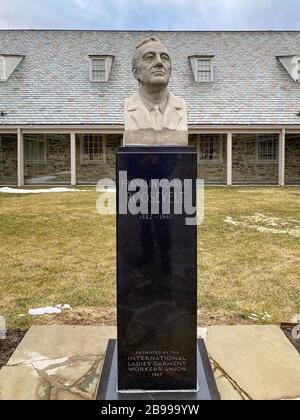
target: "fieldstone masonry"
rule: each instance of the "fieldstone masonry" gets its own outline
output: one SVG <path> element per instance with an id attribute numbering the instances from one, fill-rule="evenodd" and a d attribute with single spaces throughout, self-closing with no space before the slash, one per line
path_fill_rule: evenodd
<path id="1" fill-rule="evenodd" d="M 70 136 L 67 134 L 25 134 L 24 137 L 25 159 L 25 169 L 24 173 L 25 179 L 25 184 L 70 184 L 71 179 L 70 166 Z M 46 156 L 45 162 L 41 163 L 36 163 L 28 161 L 28 156 L 26 156 L 26 142 L 36 140 L 45 140 Z"/>
<path id="2" fill-rule="evenodd" d="M 77 161 L 76 165 L 77 169 L 77 184 L 87 184 L 96 183 L 103 178 L 107 178 L 115 180 L 115 173 L 116 153 L 118 148 L 122 143 L 122 134 L 110 134 L 105 136 L 106 150 L 105 156 L 101 155 L 102 161 L 98 162 L 86 162 L 82 161 L 81 152 L 81 142 L 84 141 L 84 135 L 77 135 Z"/>
<path id="3" fill-rule="evenodd" d="M 205 183 L 210 184 L 226 184 L 227 172 L 227 150 L 226 135 L 219 135 L 219 151 L 220 155 L 219 157 L 219 161 L 202 161 L 198 162 L 198 179 L 204 179 Z M 196 135 L 189 135 L 189 145 L 197 148 L 197 141 L 199 141 Z"/>
<path id="4" fill-rule="evenodd" d="M 263 162 L 259 162 L 257 158 L 257 144 L 256 135 L 246 134 L 233 134 L 232 157 L 233 167 L 232 171 L 233 181 L 234 184 L 278 184 L 278 161 Z"/>
<path id="5" fill-rule="evenodd" d="M 287 135 L 286 138 L 286 158 L 285 156 L 286 161 L 285 178 L 286 184 L 300 184 L 300 134 L 296 135 Z"/>
<path id="6" fill-rule="evenodd" d="M 4 134 L 0 136 L 0 182 L 4 184 L 11 184 L 15 185 L 17 182 L 17 135 L 11 134 Z"/>

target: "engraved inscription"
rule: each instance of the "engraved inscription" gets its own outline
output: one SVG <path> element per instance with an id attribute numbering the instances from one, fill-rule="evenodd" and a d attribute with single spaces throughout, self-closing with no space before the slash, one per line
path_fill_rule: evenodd
<path id="1" fill-rule="evenodd" d="M 131 354 L 128 358 L 128 371 L 131 373 L 148 373 L 152 376 L 159 377 L 165 374 L 180 373 L 186 372 L 186 367 L 187 361 L 185 357 L 177 351 L 140 351 Z"/>

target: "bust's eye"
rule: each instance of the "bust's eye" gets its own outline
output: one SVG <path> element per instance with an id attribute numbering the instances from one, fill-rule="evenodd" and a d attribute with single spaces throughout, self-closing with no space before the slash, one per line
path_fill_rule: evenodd
<path id="1" fill-rule="evenodd" d="M 154 55 L 152 54 L 148 54 L 143 58 L 147 61 L 151 61 L 153 59 Z"/>
<path id="2" fill-rule="evenodd" d="M 161 57 L 162 60 L 166 62 L 170 61 L 170 59 L 168 55 L 166 54 L 162 54 Z"/>

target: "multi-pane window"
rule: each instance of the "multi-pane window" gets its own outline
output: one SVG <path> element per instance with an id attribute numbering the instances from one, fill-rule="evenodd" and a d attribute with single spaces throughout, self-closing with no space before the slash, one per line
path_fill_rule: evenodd
<path id="1" fill-rule="evenodd" d="M 213 134 L 208 134 L 206 135 L 200 135 L 198 140 L 199 144 L 199 160 L 202 161 L 219 161 L 220 159 L 220 144 L 219 139 L 220 141 L 219 135 Z"/>
<path id="2" fill-rule="evenodd" d="M 105 82 L 106 78 L 106 59 L 104 58 L 94 58 L 92 59 L 91 60 L 91 67 L 92 65 L 91 72 L 91 78 L 93 82 Z"/>
<path id="3" fill-rule="evenodd" d="M 201 58 L 200 57 L 197 61 L 197 81 L 200 82 L 211 82 L 212 80 L 212 63 L 211 59 Z"/>
<path id="4" fill-rule="evenodd" d="M 278 152 L 277 153 L 278 147 L 278 136 L 276 135 L 260 135 L 259 134 L 257 143 L 258 145 L 258 160 L 261 161 L 276 161 Z"/>
<path id="5" fill-rule="evenodd" d="M 88 134 L 84 135 L 81 141 L 81 161 L 86 162 L 96 162 L 103 161 L 103 139 L 102 135 L 96 134 Z"/>
<path id="6" fill-rule="evenodd" d="M 25 159 L 27 163 L 31 163 L 42 164 L 46 163 L 46 141 L 42 139 L 38 139 L 32 140 L 29 139 L 25 141 Z"/>
<path id="7" fill-rule="evenodd" d="M 5 64 L 4 57 L 0 57 L 0 81 L 5 79 Z"/>

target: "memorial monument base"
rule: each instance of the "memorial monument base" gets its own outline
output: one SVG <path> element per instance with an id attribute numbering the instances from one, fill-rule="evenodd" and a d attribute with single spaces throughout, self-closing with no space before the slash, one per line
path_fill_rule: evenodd
<path id="1" fill-rule="evenodd" d="M 145 392 L 141 391 L 118 392 L 117 376 L 117 340 L 110 340 L 107 349 L 106 357 L 104 363 L 99 387 L 96 399 L 104 401 L 109 400 L 116 400 L 120 401 L 125 400 L 158 400 L 162 401 L 167 400 L 173 401 L 180 400 L 192 401 L 193 400 L 219 400 L 220 398 L 206 349 L 205 345 L 203 340 L 198 340 L 197 365 L 198 391 L 157 391 L 153 392 L 149 391 Z"/>

